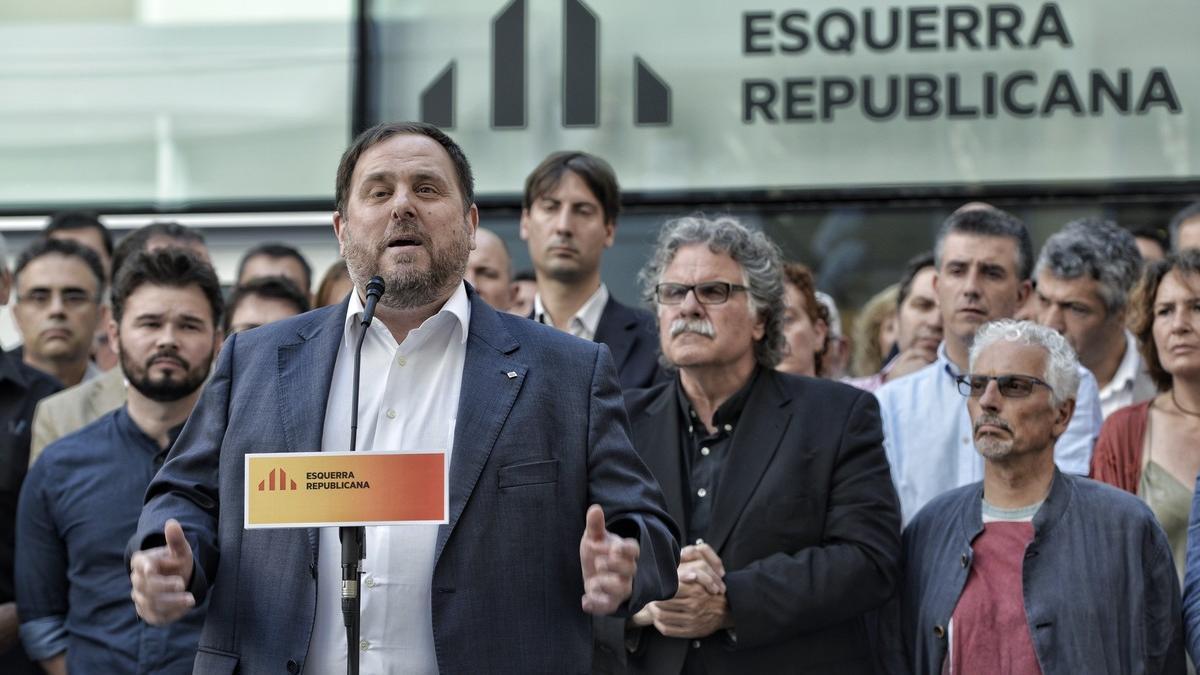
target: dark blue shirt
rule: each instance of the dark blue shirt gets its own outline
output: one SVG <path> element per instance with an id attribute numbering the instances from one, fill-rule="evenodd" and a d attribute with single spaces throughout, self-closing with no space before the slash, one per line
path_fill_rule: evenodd
<path id="1" fill-rule="evenodd" d="M 43 660 L 66 650 L 68 670 L 74 673 L 191 673 L 203 619 L 203 605 L 167 627 L 153 627 L 138 620 L 131 598 L 131 585 L 124 557 L 125 544 L 136 531 L 146 489 L 167 453 L 139 429 L 123 406 L 80 430 L 49 445 L 30 470 L 21 493 L 18 512 L 17 597 L 23 643 L 32 659 Z"/>
<path id="2" fill-rule="evenodd" d="M 43 398 L 60 390 L 61 386 L 56 379 L 22 363 L 20 353 L 0 351 L 0 605 L 15 601 L 14 578 L 15 527 L 19 491 L 29 462 L 32 421 L 37 403 Z M 32 675 L 41 672 L 26 656 L 19 644 L 5 651 L 0 651 L 0 673 L 7 675 Z"/>

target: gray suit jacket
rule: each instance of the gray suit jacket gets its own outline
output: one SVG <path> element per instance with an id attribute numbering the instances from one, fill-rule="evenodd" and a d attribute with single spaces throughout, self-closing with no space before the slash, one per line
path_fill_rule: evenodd
<path id="1" fill-rule="evenodd" d="M 34 462 L 47 445 L 86 426 L 103 415 L 124 405 L 126 401 L 126 391 L 123 370 L 118 366 L 100 376 L 76 385 L 44 399 L 37 406 L 34 417 L 29 464 Z"/>
<path id="2" fill-rule="evenodd" d="M 641 554 L 632 598 L 617 613 L 628 615 L 649 601 L 674 595 L 678 554 L 675 530 L 655 481 L 630 444 L 627 420 L 609 350 L 522 318 L 495 312 L 469 290 L 472 311 L 450 473 L 450 522 L 439 531 L 431 593 L 435 645 L 440 672 L 589 672 L 592 623 L 579 606 L 583 590 L 578 550 L 588 505 L 603 505 L 610 530 L 640 540 Z M 171 516 L 181 521 L 197 559 L 191 587 L 199 602 L 210 595 L 210 608 L 195 664 L 195 673 L 300 672 L 305 661 L 315 619 L 318 530 L 242 530 L 244 457 L 247 452 L 309 451 L 320 447 L 327 399 L 347 307 L 345 302 L 229 338 L 213 376 L 160 473 L 148 488 L 147 503 L 128 551 L 161 544 L 164 523 Z"/>

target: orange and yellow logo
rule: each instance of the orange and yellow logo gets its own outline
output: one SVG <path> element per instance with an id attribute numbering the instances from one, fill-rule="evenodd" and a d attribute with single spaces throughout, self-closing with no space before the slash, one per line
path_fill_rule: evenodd
<path id="1" fill-rule="evenodd" d="M 445 451 L 409 453 L 377 452 L 331 453 L 270 453 L 246 455 L 245 478 L 245 528 L 306 527 L 448 522 L 448 483 Z"/>
<path id="2" fill-rule="evenodd" d="M 265 479 L 258 484 L 258 491 L 295 490 L 299 488 L 294 480 L 289 480 L 286 471 L 281 468 L 276 469 L 272 469 L 269 475 L 269 479 Z M 278 488 L 276 482 L 276 474 L 277 470 L 279 475 Z"/>

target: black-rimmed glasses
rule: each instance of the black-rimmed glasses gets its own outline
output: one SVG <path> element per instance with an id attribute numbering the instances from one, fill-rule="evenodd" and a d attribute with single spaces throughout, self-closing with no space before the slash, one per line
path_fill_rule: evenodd
<path id="1" fill-rule="evenodd" d="M 727 301 L 731 293 L 737 291 L 746 291 L 748 287 L 721 281 L 711 281 L 698 284 L 660 283 L 655 288 L 657 303 L 665 305 L 678 305 L 684 301 L 688 293 L 694 291 L 698 303 L 708 305 L 721 304 Z"/>
<path id="2" fill-rule="evenodd" d="M 964 396 L 973 397 L 979 397 L 983 395 L 987 388 L 990 381 L 995 380 L 998 386 L 999 392 L 1004 398 L 1023 398 L 1031 395 L 1035 386 L 1040 385 L 1052 390 L 1049 384 L 1038 378 L 1025 375 L 1002 375 L 998 376 L 980 375 L 962 375 L 955 378 L 959 392 Z"/>

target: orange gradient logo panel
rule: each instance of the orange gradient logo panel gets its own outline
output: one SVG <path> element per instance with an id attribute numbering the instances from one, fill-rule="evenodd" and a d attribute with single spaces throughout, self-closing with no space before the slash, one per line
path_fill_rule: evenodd
<path id="1" fill-rule="evenodd" d="M 407 453 L 378 452 L 280 453 L 249 454 L 245 456 L 245 524 L 246 529 L 357 525 L 442 524 L 448 521 L 448 478 L 445 451 Z"/>

